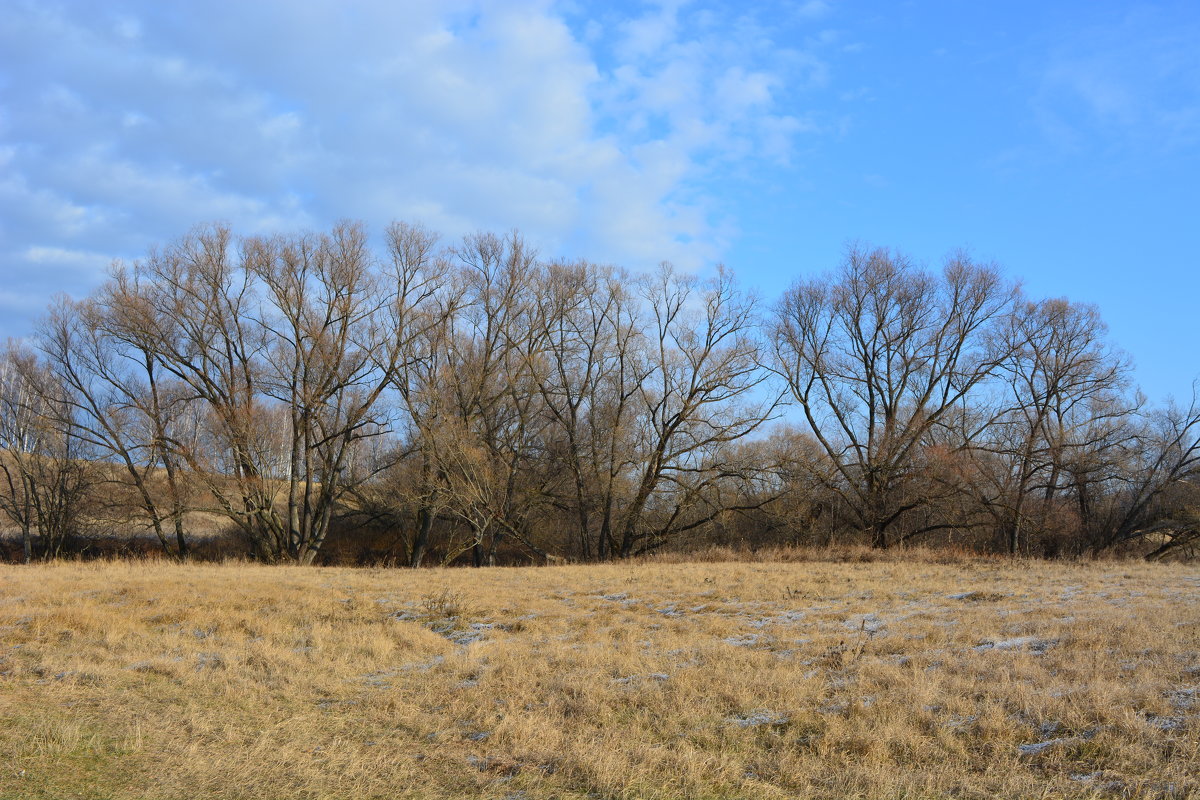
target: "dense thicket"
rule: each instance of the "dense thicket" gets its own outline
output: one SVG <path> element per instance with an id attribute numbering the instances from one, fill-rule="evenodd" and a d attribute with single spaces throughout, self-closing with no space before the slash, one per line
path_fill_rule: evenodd
<path id="1" fill-rule="evenodd" d="M 721 268 L 705 281 L 664 267 L 639 277 L 608 266 L 541 260 L 518 235 L 477 234 L 447 246 L 422 227 L 395 223 L 376 253 L 359 224 L 345 223 L 324 234 L 236 239 L 226 227 L 202 228 L 114 273 L 90 298 L 56 300 L 31 343 L 10 343 L 0 365 L 0 500 L 21 558 L 146 545 L 171 556 L 247 554 L 266 561 L 432 563 L 625 558 L 668 546 L 865 543 L 881 549 L 912 541 L 1027 554 L 1075 554 L 1125 548 L 1156 557 L 1196 545 L 1200 408 L 1150 408 L 1131 384 L 1129 362 L 1109 342 L 1097 310 L 1061 299 L 1031 300 L 993 268 L 958 254 L 934 274 L 885 249 L 851 248 L 837 271 L 798 282 L 773 306 L 763 307 Z"/>

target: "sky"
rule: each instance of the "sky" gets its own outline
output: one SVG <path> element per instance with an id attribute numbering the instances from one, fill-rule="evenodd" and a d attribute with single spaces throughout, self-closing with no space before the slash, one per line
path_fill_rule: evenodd
<path id="1" fill-rule="evenodd" d="M 646 271 L 664 260 L 703 275 L 721 261 L 769 304 L 792 282 L 834 270 L 850 242 L 892 247 L 935 269 L 955 249 L 998 265 L 1032 295 L 1098 304 L 1114 341 L 1132 356 L 1140 384 L 1152 400 L 1189 400 L 1200 366 L 1196 329 L 1200 263 L 1200 2 L 1029 2 L 780 0 L 773 2 L 526 0 L 105 0 L 0 0 L 0 338 L 28 336 L 56 292 L 82 297 L 103 281 L 112 260 L 136 258 L 204 223 L 225 222 L 244 235 L 323 229 L 344 218 L 363 220 L 377 236 L 393 219 L 423 223 L 451 240 L 474 231 L 520 231 L 545 257 L 584 258 Z"/>

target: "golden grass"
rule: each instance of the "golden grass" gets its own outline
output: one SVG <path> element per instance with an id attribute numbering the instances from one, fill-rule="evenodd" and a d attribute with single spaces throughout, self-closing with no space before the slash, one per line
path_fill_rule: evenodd
<path id="1" fill-rule="evenodd" d="M 120 562 L 0 568 L 0 797 L 9 798 L 604 798 L 839 798 L 1200 797 L 1200 568 L 1175 565 L 967 562 L 956 565 L 921 563 L 692 563 L 514 569 L 399 571 Z"/>

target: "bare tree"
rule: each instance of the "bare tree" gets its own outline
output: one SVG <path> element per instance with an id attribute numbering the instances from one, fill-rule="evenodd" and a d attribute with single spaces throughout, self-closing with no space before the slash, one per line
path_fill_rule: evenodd
<path id="1" fill-rule="evenodd" d="M 192 548 L 184 521 L 195 511 L 217 512 L 231 521 L 255 557 L 312 564 L 333 529 L 339 549 L 355 545 L 349 522 L 368 520 L 373 554 L 386 535 L 386 558 L 418 566 L 431 556 L 486 565 L 511 557 L 606 559 L 633 556 L 674 542 L 829 541 L 848 530 L 882 548 L 928 534 L 1021 552 L 1137 547 L 1159 555 L 1200 541 L 1200 409 L 1149 409 L 1131 385 L 1129 361 L 1107 343 L 1097 310 L 1062 300 L 1028 302 L 991 267 L 958 255 L 933 275 L 891 251 L 851 248 L 837 273 L 795 284 L 761 326 L 755 303 L 722 267 L 706 281 L 664 268 L 643 278 L 591 263 L 543 263 L 519 235 L 472 234 L 450 247 L 422 227 L 395 223 L 378 258 L 360 225 L 342 222 L 328 232 L 238 240 L 222 225 L 202 228 L 126 267 L 85 301 L 58 300 L 38 330 L 37 352 L 13 344 L 0 361 L 0 507 L 21 528 L 25 558 L 52 556 L 101 517 L 93 490 L 103 482 L 109 513 L 143 523 L 169 555 L 183 559 Z M 777 375 L 804 419 L 804 429 L 754 439 L 781 404 Z"/>
<path id="2" fill-rule="evenodd" d="M 1127 359 L 1104 341 L 1105 326 L 1095 308 L 1057 299 L 1021 303 L 1003 331 L 1005 358 L 998 368 L 994 403 L 974 447 L 987 463 L 978 473 L 979 498 L 998 523 L 1010 554 L 1021 552 L 1029 535 L 1040 531 L 1056 495 L 1061 494 L 1069 463 L 1098 465 L 1094 457 L 1137 409 L 1137 401 L 1128 398 L 1130 364 Z M 1085 450 L 1093 457 L 1080 460 Z M 1032 518 L 1031 506 L 1041 511 Z"/>
<path id="3" fill-rule="evenodd" d="M 435 521 L 445 501 L 440 494 L 441 481 L 438 475 L 432 437 L 447 416 L 439 384 L 447 369 L 446 339 L 450 319 L 456 313 L 460 300 L 450 285 L 451 268 L 446 256 L 437 249 L 438 236 L 423 227 L 395 222 L 387 230 L 387 252 L 399 289 L 390 326 L 396 333 L 397 355 L 396 367 L 390 376 L 406 416 L 410 442 L 420 463 L 415 476 L 401 491 L 416 507 L 416 526 L 408 556 L 410 567 L 419 567 L 428 549 Z"/>
<path id="4" fill-rule="evenodd" d="M 1068 475 L 1067 490 L 1079 517 L 1079 545 L 1096 553 L 1118 544 L 1155 536 L 1160 544 L 1149 554 L 1155 558 L 1194 538 L 1196 527 L 1194 491 L 1200 468 L 1200 409 L 1195 396 L 1185 409 L 1173 405 L 1140 413 L 1136 417 L 1120 416 L 1121 425 L 1112 425 L 1110 419 L 1100 414 L 1088 428 L 1101 430 L 1105 436 L 1090 435 L 1087 447 L 1074 450 L 1064 469 Z"/>
<path id="5" fill-rule="evenodd" d="M 370 255 L 362 227 L 344 222 L 327 234 L 246 241 L 237 249 L 227 228 L 202 229 L 133 266 L 120 322 L 121 336 L 151 355 L 160 370 L 188 388 L 189 399 L 203 404 L 206 439 L 167 437 L 174 453 L 208 489 L 221 511 L 238 525 L 256 554 L 268 560 L 290 559 L 310 564 L 324 541 L 336 505 L 346 488 L 347 471 L 359 442 L 386 429 L 384 404 L 380 402 L 402 357 L 402 330 L 415 293 L 421 293 L 419 277 L 394 262 L 381 270 Z"/>
<path id="6" fill-rule="evenodd" d="M 935 519 L 913 520 L 913 513 L 928 506 L 916 486 L 922 476 L 920 466 L 933 431 L 961 409 L 973 391 L 995 371 L 1008 355 L 996 332 L 1012 310 L 1017 291 L 1002 281 L 994 267 L 979 265 L 961 255 L 949 259 L 939 277 L 922 271 L 902 256 L 885 250 L 853 247 L 836 275 L 794 285 L 777 305 L 773 326 L 773 369 L 784 378 L 809 427 L 836 470 L 826 486 L 838 495 L 874 547 L 883 548 L 902 540 L 960 523 Z"/>
<path id="7" fill-rule="evenodd" d="M 727 509 L 718 504 L 696 518 L 686 513 L 720 481 L 733 475 L 729 445 L 753 433 L 770 418 L 777 404 L 776 397 L 754 395 L 768 377 L 759 367 L 760 346 L 755 336 L 755 302 L 737 289 L 732 274 L 722 268 L 706 283 L 679 274 L 665 264 L 657 275 L 641 284 L 648 320 L 640 354 L 635 357 L 635 373 L 640 374 L 631 439 L 636 454 L 629 495 L 621 499 L 614 554 L 624 557 L 658 547 L 677 535 L 705 523 Z M 652 521 L 647 511 L 657 510 Z"/>
<path id="8" fill-rule="evenodd" d="M 21 528 L 23 560 L 27 563 L 34 557 L 36 536 L 42 558 L 49 560 L 59 556 L 70 539 L 82 533 L 88 522 L 85 507 L 96 478 L 93 454 L 86 447 L 71 421 L 71 405 L 62 386 L 58 384 L 32 351 L 11 341 L 0 359 L 0 467 L 4 484 L 0 496 L 0 508 Z"/>
<path id="9" fill-rule="evenodd" d="M 262 375 L 268 335 L 255 321 L 259 300 L 252 261 L 259 257 L 254 248 L 238 254 L 229 228 L 215 226 L 194 231 L 170 246 L 155 251 L 131 266 L 124 282 L 127 292 L 114 323 L 122 337 L 152 355 L 164 374 L 186 386 L 189 400 L 202 404 L 204 411 L 197 419 L 201 429 L 186 440 L 171 439 L 168 444 L 216 502 L 216 509 L 235 523 L 258 556 L 274 560 L 287 554 L 287 542 L 273 512 L 278 487 L 264 467 Z"/>
<path id="10" fill-rule="evenodd" d="M 1194 387 L 1192 400 L 1186 409 L 1172 405 L 1149 415 L 1130 452 L 1129 479 L 1123 489 L 1122 514 L 1107 525 L 1105 538 L 1090 543 L 1096 550 L 1137 540 L 1150 540 L 1154 546 L 1145 556 L 1150 560 L 1161 558 L 1171 553 L 1195 549 L 1200 542 L 1200 404 Z"/>
<path id="11" fill-rule="evenodd" d="M 575 525 L 575 547 L 582 558 L 606 560 L 613 551 L 613 533 L 619 489 L 627 483 L 623 479 L 637 464 L 632 439 L 635 404 L 643 381 L 650 375 L 649 361 L 640 357 L 644 334 L 636 300 L 626 288 L 632 282 L 627 274 L 586 263 L 550 265 L 546 268 L 540 289 L 536 322 L 541 346 L 539 366 L 530 372 L 551 422 L 550 438 L 555 466 L 565 470 L 571 480 L 559 490 L 558 503 Z"/>
<path id="12" fill-rule="evenodd" d="M 287 494 L 284 514 L 264 516 L 264 522 L 286 546 L 287 557 L 310 564 L 325 539 L 336 503 L 345 488 L 347 467 L 358 442 L 383 430 L 381 395 L 389 386 L 401 353 L 389 313 L 408 301 L 399 297 L 406 275 L 394 275 L 391 286 L 375 273 L 363 228 L 343 222 L 328 235 L 313 235 L 254 242 L 250 267 L 266 288 L 256 319 L 266 334 L 260 383 L 263 395 L 285 410 L 287 421 Z"/>
<path id="13" fill-rule="evenodd" d="M 531 378 L 533 352 L 538 346 L 531 316 L 534 309 L 533 294 L 538 268 L 535 254 L 516 232 L 503 238 L 489 233 L 469 235 L 450 253 L 457 262 L 458 295 L 461 301 L 450 321 L 445 343 L 449 368 L 442 376 L 448 401 L 445 406 L 456 422 L 445 429 L 461 434 L 437 440 L 464 450 L 439 454 L 447 463 L 476 464 L 481 468 L 444 472 L 443 479 L 457 475 L 459 487 L 447 509 L 468 525 L 471 532 L 473 561 L 478 566 L 493 563 L 500 543 L 509 536 L 530 553 L 544 559 L 545 551 L 534 543 L 527 527 L 534 507 L 541 501 L 541 492 L 528 486 L 525 479 L 534 477 L 534 459 L 540 451 L 545 421 L 536 409 L 537 393 Z M 486 469 L 474 454 L 486 453 Z M 480 481 L 494 482 L 485 489 Z"/>
<path id="14" fill-rule="evenodd" d="M 6 515 L 20 527 L 24 562 L 29 563 L 33 556 L 33 532 L 37 522 L 35 507 L 36 487 L 30 461 L 36 458 L 44 436 L 40 415 L 40 404 L 24 376 L 30 371 L 32 354 L 22 351 L 16 343 L 9 341 L 0 364 L 0 447 L 4 448 L 0 456 L 0 465 L 5 481 L 5 491 L 0 496 L 0 502 Z"/>
<path id="15" fill-rule="evenodd" d="M 179 415 L 183 397 L 177 389 L 163 383 L 155 357 L 137 337 L 125 338 L 121 318 L 128 295 L 121 272 L 91 300 L 78 302 L 59 300 L 41 326 L 39 343 L 49 369 L 66 390 L 61 408 L 65 415 L 62 419 L 47 420 L 61 431 L 69 429 L 86 442 L 99 459 L 119 464 L 137 499 L 135 504 L 167 555 L 186 559 L 189 546 L 184 527 L 186 500 L 179 461 L 167 443 Z"/>

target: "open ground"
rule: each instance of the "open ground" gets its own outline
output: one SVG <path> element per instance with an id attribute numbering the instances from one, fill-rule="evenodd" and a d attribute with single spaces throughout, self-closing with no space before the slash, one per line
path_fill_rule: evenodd
<path id="1" fill-rule="evenodd" d="M 0 797 L 41 798 L 576 798 L 841 798 L 1200 797 L 1200 567 L 1101 561 L 1075 564 L 966 559 L 950 564 L 903 560 L 869 563 L 660 563 L 483 570 L 369 570 L 132 562 L 70 563 L 0 568 Z"/>

